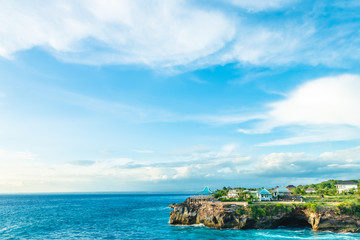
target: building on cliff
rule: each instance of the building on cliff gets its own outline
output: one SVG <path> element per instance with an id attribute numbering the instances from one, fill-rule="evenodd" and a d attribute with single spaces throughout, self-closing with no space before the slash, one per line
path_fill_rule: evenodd
<path id="1" fill-rule="evenodd" d="M 317 191 L 313 188 L 309 188 L 305 189 L 305 192 L 309 194 L 310 193 L 314 193 Z"/>
<path id="2" fill-rule="evenodd" d="M 227 197 L 230 198 L 238 198 L 240 193 L 240 190 L 238 189 L 232 189 L 228 191 Z"/>
<path id="3" fill-rule="evenodd" d="M 352 189 L 356 191 L 358 188 L 358 184 L 352 181 L 341 181 L 336 184 L 335 185 L 339 194 L 341 194 L 343 192 L 347 192 Z"/>
<path id="4" fill-rule="evenodd" d="M 270 192 L 268 190 L 264 189 L 261 189 L 257 191 L 257 197 L 259 200 L 260 201 L 270 201 L 272 200 L 272 196 Z"/>
<path id="5" fill-rule="evenodd" d="M 291 194 L 291 191 L 285 187 L 283 186 L 279 187 L 276 187 L 273 191 L 273 196 L 275 200 L 281 200 L 290 198 Z"/>

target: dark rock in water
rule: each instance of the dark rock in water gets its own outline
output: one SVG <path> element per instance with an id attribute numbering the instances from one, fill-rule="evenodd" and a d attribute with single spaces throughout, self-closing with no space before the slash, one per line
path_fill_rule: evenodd
<path id="1" fill-rule="evenodd" d="M 337 212 L 335 207 L 322 207 L 315 211 L 304 204 L 267 204 L 242 206 L 243 205 L 206 201 L 196 203 L 192 203 L 188 200 L 183 203 L 169 205 L 175 210 L 170 213 L 170 224 L 176 225 L 179 224 L 183 225 L 202 224 L 208 227 L 219 229 L 231 228 L 236 229 L 270 229 L 277 228 L 282 226 L 287 227 L 306 227 L 311 228 L 315 231 L 352 232 L 360 232 L 360 219 L 355 215 L 345 214 Z"/>

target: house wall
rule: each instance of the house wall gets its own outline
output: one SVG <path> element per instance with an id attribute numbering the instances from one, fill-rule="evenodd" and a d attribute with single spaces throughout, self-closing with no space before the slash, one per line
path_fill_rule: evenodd
<path id="1" fill-rule="evenodd" d="M 237 198 L 240 196 L 236 193 L 228 193 L 228 197 L 231 198 Z"/>
<path id="2" fill-rule="evenodd" d="M 358 188 L 357 185 L 336 185 L 338 192 L 341 193 L 345 191 L 348 191 L 352 189 L 356 189 Z"/>
<path id="3" fill-rule="evenodd" d="M 238 198 L 239 196 L 240 191 L 238 190 L 230 190 L 228 193 L 227 197 L 230 198 Z"/>
<path id="4" fill-rule="evenodd" d="M 271 201 L 272 198 L 270 194 L 258 194 L 258 196 L 256 197 L 258 197 L 260 201 Z"/>

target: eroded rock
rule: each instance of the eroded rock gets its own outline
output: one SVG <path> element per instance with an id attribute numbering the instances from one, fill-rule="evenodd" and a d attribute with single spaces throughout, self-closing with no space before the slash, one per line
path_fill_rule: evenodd
<path id="1" fill-rule="evenodd" d="M 174 209 L 170 214 L 170 224 L 177 225 L 177 224 L 186 225 L 199 224 L 201 223 L 208 227 L 220 229 L 230 228 L 237 229 L 268 229 L 277 228 L 281 226 L 294 227 L 307 227 L 311 228 L 315 231 L 323 231 L 327 230 L 337 232 L 360 232 L 360 220 L 356 215 L 342 214 L 335 211 L 334 207 L 324 207 L 315 212 L 312 211 L 303 204 L 295 205 L 283 205 L 279 204 L 261 205 L 256 205 L 244 206 L 219 202 L 210 202 L 192 203 L 186 201 L 183 203 L 169 205 Z"/>

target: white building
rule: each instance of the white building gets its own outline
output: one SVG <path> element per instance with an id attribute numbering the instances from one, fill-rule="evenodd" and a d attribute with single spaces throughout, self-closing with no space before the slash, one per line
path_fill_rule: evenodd
<path id="1" fill-rule="evenodd" d="M 227 197 L 230 198 L 238 198 L 239 196 L 240 190 L 236 189 L 232 189 L 228 191 Z"/>
<path id="2" fill-rule="evenodd" d="M 313 188 L 309 188 L 305 189 L 305 192 L 309 194 L 310 193 L 314 193 L 317 191 Z"/>
<path id="3" fill-rule="evenodd" d="M 335 185 L 337 189 L 338 193 L 342 193 L 342 192 L 346 191 L 346 192 L 352 189 L 356 191 L 357 191 L 358 187 L 358 184 L 352 181 L 341 181 L 336 184 Z"/>

